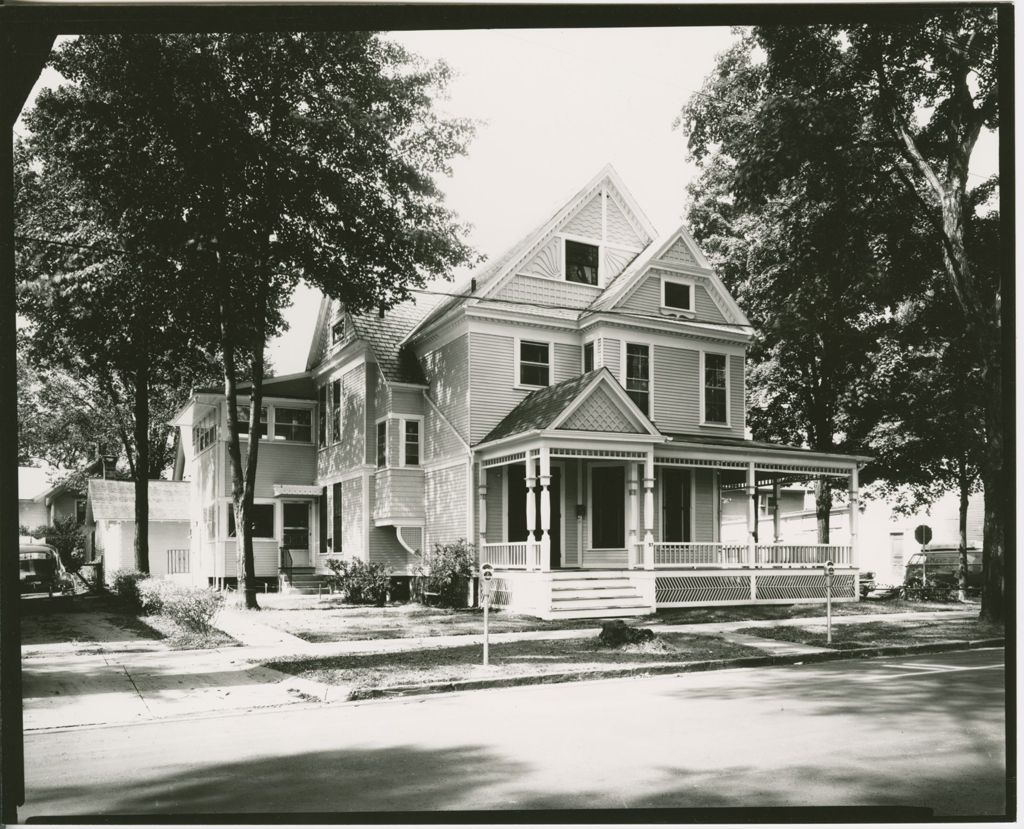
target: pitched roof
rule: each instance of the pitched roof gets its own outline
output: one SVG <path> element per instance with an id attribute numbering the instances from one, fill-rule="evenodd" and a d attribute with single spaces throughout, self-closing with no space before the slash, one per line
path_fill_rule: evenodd
<path id="1" fill-rule="evenodd" d="M 485 443 L 501 438 L 525 432 L 547 428 L 558 416 L 597 375 L 606 369 L 602 367 L 554 385 L 538 389 L 527 396 L 501 420 L 480 443 Z"/>
<path id="2" fill-rule="evenodd" d="M 437 298 L 427 295 L 400 304 L 389 310 L 381 318 L 377 312 L 350 315 L 357 337 L 369 343 L 385 379 L 389 381 L 425 384 L 426 380 L 416 357 L 408 347 L 402 346 L 402 342 L 420 320 L 424 318 L 438 302 Z"/>
<path id="3" fill-rule="evenodd" d="M 91 479 L 88 483 L 88 496 L 90 509 L 95 520 L 135 521 L 134 481 Z M 149 484 L 149 520 L 154 521 L 188 521 L 190 517 L 189 495 L 191 483 L 187 481 L 173 481 L 151 480 Z"/>
<path id="4" fill-rule="evenodd" d="M 264 377 L 262 385 L 262 391 L 264 397 L 304 400 L 316 400 L 316 391 L 309 371 L 275 377 Z M 195 394 L 205 394 L 224 395 L 223 387 L 218 388 L 210 387 L 196 390 Z M 247 391 L 251 388 L 251 381 L 239 382 L 236 387 L 238 392 Z M 239 404 L 244 403 L 239 395 Z"/>

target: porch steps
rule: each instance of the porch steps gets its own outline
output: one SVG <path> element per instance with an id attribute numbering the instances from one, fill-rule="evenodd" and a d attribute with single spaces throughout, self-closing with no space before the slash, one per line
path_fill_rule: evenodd
<path id="1" fill-rule="evenodd" d="M 318 573 L 311 567 L 295 567 L 289 572 L 284 570 L 281 575 L 282 592 L 304 595 L 313 595 L 329 591 L 328 574 Z"/>
<path id="2" fill-rule="evenodd" d="M 574 574 L 555 574 L 551 586 L 551 606 L 549 618 L 615 618 L 648 615 L 653 609 L 647 604 L 626 575 L 596 575 L 586 576 Z"/>

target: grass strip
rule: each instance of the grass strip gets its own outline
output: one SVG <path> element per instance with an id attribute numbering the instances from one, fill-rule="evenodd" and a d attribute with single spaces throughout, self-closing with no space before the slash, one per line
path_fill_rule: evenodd
<path id="1" fill-rule="evenodd" d="M 1004 627 L 972 618 L 952 619 L 908 620 L 904 622 L 875 622 L 832 626 L 832 645 L 827 644 L 827 633 L 825 625 L 819 624 L 804 626 L 783 626 L 771 628 L 752 627 L 739 629 L 737 633 L 746 635 L 836 649 L 850 649 L 924 644 L 935 642 L 981 640 L 1004 637 Z"/>

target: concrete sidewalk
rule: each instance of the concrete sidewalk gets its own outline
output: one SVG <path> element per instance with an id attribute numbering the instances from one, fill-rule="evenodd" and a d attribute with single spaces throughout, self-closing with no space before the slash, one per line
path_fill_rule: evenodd
<path id="1" fill-rule="evenodd" d="M 481 645 L 483 634 L 324 643 L 309 643 L 257 621 L 252 615 L 229 609 L 218 618 L 218 626 L 240 642 L 242 646 L 204 650 L 148 652 L 117 651 L 85 655 L 38 653 L 23 658 L 24 725 L 26 731 L 209 715 L 299 704 L 322 703 L 324 687 L 262 666 L 261 662 L 292 657 L 328 657 L 349 654 L 396 653 L 405 651 Z M 752 645 L 775 657 L 820 653 L 826 649 L 736 633 L 741 628 L 824 625 L 824 616 L 801 619 L 729 622 L 687 625 L 650 625 L 655 632 L 717 634 L 737 643 Z M 532 631 L 492 634 L 489 641 L 496 646 L 506 642 L 590 638 L 598 635 L 600 627 L 569 630 Z M 835 617 L 832 623 L 842 625 L 899 620 L 909 621 L 974 616 L 972 610 Z M 344 699 L 345 688 L 330 692 Z"/>

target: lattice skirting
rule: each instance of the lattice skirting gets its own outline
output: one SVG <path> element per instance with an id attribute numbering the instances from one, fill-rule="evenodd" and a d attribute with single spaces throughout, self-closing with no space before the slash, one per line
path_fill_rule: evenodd
<path id="1" fill-rule="evenodd" d="M 826 575 L 822 574 L 784 575 L 765 575 L 756 577 L 756 598 L 767 600 L 806 599 L 826 599 Z M 848 598 L 855 596 L 855 579 L 853 575 L 836 574 L 833 578 L 832 587 L 832 597 Z"/>
<path id="2" fill-rule="evenodd" d="M 711 576 L 657 576 L 655 583 L 655 596 L 656 604 L 726 602 L 749 601 L 751 597 L 750 575 L 713 575 Z"/>
<path id="3" fill-rule="evenodd" d="M 490 584 L 491 597 L 490 599 L 492 607 L 505 607 L 511 604 L 513 595 L 512 583 L 508 579 L 493 578 Z"/>
<path id="4" fill-rule="evenodd" d="M 664 573 L 655 577 L 655 599 L 657 607 L 773 603 L 821 602 L 826 598 L 826 576 L 819 571 L 799 573 L 750 571 L 741 573 Z M 832 596 L 834 601 L 853 601 L 857 599 L 856 576 L 852 572 L 835 573 L 832 584 Z"/>

